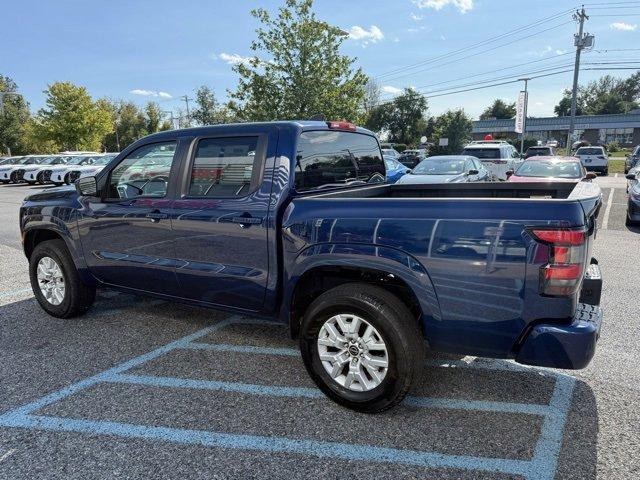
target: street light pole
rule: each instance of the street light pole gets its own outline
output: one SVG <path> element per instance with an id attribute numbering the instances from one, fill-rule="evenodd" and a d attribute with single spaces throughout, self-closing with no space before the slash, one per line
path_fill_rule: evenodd
<path id="1" fill-rule="evenodd" d="M 520 151 L 521 157 L 524 153 L 524 142 L 526 131 L 527 116 L 528 104 L 528 82 L 531 78 L 523 78 L 518 80 L 524 81 L 524 96 L 523 119 L 523 123 L 522 127 Z"/>

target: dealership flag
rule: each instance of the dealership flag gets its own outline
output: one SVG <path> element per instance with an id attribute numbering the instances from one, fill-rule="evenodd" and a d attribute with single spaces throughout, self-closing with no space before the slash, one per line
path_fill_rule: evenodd
<path id="1" fill-rule="evenodd" d="M 525 108 L 526 98 L 527 93 L 521 90 L 518 96 L 516 108 L 515 131 L 517 133 L 523 133 L 524 128 L 525 116 L 525 111 L 524 113 Z"/>

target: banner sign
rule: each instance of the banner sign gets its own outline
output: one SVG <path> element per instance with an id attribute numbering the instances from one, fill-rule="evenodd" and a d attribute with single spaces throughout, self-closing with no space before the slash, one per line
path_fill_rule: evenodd
<path id="1" fill-rule="evenodd" d="M 515 132 L 520 134 L 524 132 L 525 116 L 526 92 L 521 91 L 518 96 L 516 107 Z"/>

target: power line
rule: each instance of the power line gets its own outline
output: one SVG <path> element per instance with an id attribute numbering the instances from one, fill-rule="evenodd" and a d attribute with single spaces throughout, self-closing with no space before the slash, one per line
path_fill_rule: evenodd
<path id="1" fill-rule="evenodd" d="M 385 72 L 377 76 L 377 78 L 387 77 L 395 73 L 414 68 L 434 62 L 441 59 L 449 57 L 468 50 L 475 49 L 490 43 L 535 27 L 543 23 L 560 17 L 572 11 L 574 9 L 572 8 L 544 18 L 532 23 L 504 33 L 467 46 L 453 51 L 412 64 Z M 537 32 L 536 34 L 543 33 L 541 32 Z"/>

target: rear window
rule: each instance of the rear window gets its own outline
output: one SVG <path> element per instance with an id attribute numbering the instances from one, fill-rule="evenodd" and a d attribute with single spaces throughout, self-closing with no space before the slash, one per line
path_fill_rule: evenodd
<path id="1" fill-rule="evenodd" d="M 602 148 L 588 147 L 582 147 L 577 150 L 576 154 L 579 155 L 603 155 L 604 152 Z"/>
<path id="2" fill-rule="evenodd" d="M 550 152 L 552 150 L 548 147 L 537 147 L 533 148 L 528 148 L 526 153 L 529 154 L 545 154 Z"/>
<path id="3" fill-rule="evenodd" d="M 306 131 L 301 134 L 298 143 L 295 171 L 295 186 L 297 191 L 302 191 L 317 188 L 335 187 L 358 181 L 369 183 L 381 183 L 386 181 L 385 173 L 385 167 L 377 140 L 372 136 L 364 134 L 328 130 L 330 131 Z"/>
<path id="4" fill-rule="evenodd" d="M 500 159 L 501 157 L 500 148 L 476 148 L 468 149 L 464 148 L 462 155 L 466 155 L 473 156 L 479 159 Z"/>

